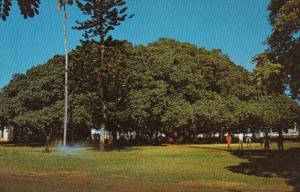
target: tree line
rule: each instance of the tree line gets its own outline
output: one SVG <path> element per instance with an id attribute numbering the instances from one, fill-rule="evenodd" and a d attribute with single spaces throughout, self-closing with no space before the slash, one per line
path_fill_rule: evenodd
<path id="1" fill-rule="evenodd" d="M 107 130 L 111 131 L 116 139 L 116 131 L 135 131 L 144 143 L 157 143 L 158 133 L 164 133 L 171 142 L 195 142 L 195 136 L 200 133 L 227 131 L 245 131 L 249 128 L 253 131 L 260 129 L 272 128 L 277 129 L 292 127 L 295 122 L 299 122 L 299 105 L 289 97 L 278 93 L 275 89 L 266 89 L 262 81 L 271 82 L 276 72 L 261 68 L 250 72 L 235 64 L 219 50 L 207 50 L 188 43 L 163 38 L 146 46 L 133 46 L 130 42 L 108 39 L 105 43 L 105 47 L 110 47 L 110 51 L 106 51 L 103 64 L 99 65 L 100 61 L 99 54 L 101 43 L 92 41 L 85 41 L 69 54 L 70 60 L 69 75 L 70 73 L 69 132 L 68 138 L 73 141 L 84 140 L 90 135 L 90 129 L 97 127 L 101 124 L 103 115 L 107 116 Z M 25 74 L 16 74 L 8 85 L 4 87 L 0 93 L 0 126 L 11 125 L 15 128 L 15 140 L 19 142 L 45 142 L 47 134 L 53 138 L 61 138 L 63 122 L 63 100 L 64 60 L 63 56 L 55 56 L 45 64 L 34 67 Z M 99 78 L 106 83 L 105 89 L 99 83 Z"/>

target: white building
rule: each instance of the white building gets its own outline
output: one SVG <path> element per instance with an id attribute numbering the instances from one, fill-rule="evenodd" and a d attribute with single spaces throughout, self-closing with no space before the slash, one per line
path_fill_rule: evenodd
<path id="1" fill-rule="evenodd" d="M 13 128 L 11 127 L 5 127 L 2 129 L 0 129 L 0 142 L 8 142 L 13 141 Z"/>

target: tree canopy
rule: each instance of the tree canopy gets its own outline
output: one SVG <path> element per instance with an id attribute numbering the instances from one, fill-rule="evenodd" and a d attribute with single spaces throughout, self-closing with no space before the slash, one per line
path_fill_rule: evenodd
<path id="1" fill-rule="evenodd" d="M 235 64 L 219 50 L 207 50 L 188 43 L 163 38 L 146 46 L 134 46 L 127 41 L 109 40 L 105 41 L 105 46 L 112 47 L 111 51 L 105 53 L 105 63 L 112 67 L 105 75 L 109 83 L 105 90 L 99 87 L 98 79 L 103 66 L 98 64 L 100 59 L 96 54 L 101 44 L 90 41 L 84 41 L 77 49 L 70 52 L 70 83 L 70 115 L 69 130 L 70 138 L 75 140 L 84 139 L 90 134 L 90 128 L 99 127 L 103 113 L 107 114 L 107 130 L 114 132 L 124 130 L 136 131 L 141 137 L 151 140 L 159 133 L 164 133 L 170 138 L 177 141 L 194 141 L 196 135 L 200 133 L 220 132 L 224 127 L 229 127 L 230 131 L 244 131 L 249 128 L 253 131 L 272 127 L 278 129 L 292 127 L 294 122 L 299 122 L 299 105 L 287 96 L 269 91 L 260 82 L 271 82 L 277 73 L 268 73 L 268 67 L 277 69 L 277 65 L 267 65 L 266 70 L 258 68 L 255 72 L 250 72 Z M 62 132 L 63 102 L 63 56 L 55 56 L 45 64 L 34 67 L 25 74 L 16 74 L 9 83 L 0 93 L 0 101 L 4 104 L 0 106 L 0 125 L 11 124 L 16 128 L 17 140 L 29 142 L 49 134 L 54 137 L 60 137 Z M 101 109 L 105 101 L 106 112 Z"/>
<path id="2" fill-rule="evenodd" d="M 282 73 L 285 84 L 286 83 L 289 85 L 292 96 L 295 99 L 299 99 L 300 91 L 300 54 L 300 0 L 272 0 L 270 3 L 268 8 L 270 12 L 269 16 L 269 20 L 272 27 L 272 33 L 266 41 L 266 43 L 269 47 L 267 51 L 269 59 L 274 63 L 280 64 L 283 68 L 284 73 Z M 282 82 L 278 82 L 278 84 L 282 84 Z"/>
<path id="3" fill-rule="evenodd" d="M 74 28 L 78 30 L 85 30 L 84 37 L 87 38 L 91 38 L 99 36 L 99 41 L 103 44 L 107 35 L 108 35 L 110 31 L 114 30 L 116 26 L 118 26 L 124 21 L 128 18 L 132 17 L 133 15 L 128 16 L 126 13 L 127 9 L 125 0 L 84 0 L 84 3 L 78 0 L 76 2 L 82 13 L 91 17 L 87 20 L 82 22 L 76 21 L 77 24 Z"/>

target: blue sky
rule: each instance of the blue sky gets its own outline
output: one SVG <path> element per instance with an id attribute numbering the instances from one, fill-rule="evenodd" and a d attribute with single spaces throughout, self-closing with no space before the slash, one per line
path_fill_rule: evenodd
<path id="1" fill-rule="evenodd" d="M 208 49 L 219 48 L 232 59 L 235 63 L 244 67 L 251 71 L 254 67 L 251 63 L 252 57 L 266 49 L 266 46 L 262 43 L 272 31 L 267 19 L 268 14 L 267 7 L 269 0 L 160 0 L 128 0 L 128 13 L 135 13 L 135 17 L 127 21 L 114 31 L 112 35 L 116 38 L 121 39 L 125 39 L 135 44 L 148 44 L 162 37 L 172 38 L 181 41 L 189 42 Z M 56 54 L 63 54 L 63 19 L 61 14 L 57 13 L 55 1 L 48 1 L 42 1 L 39 15 L 32 19 L 24 20 L 19 13 L 18 7 L 14 4 L 10 17 L 4 22 L 0 20 L 0 88 L 7 84 L 14 73 L 24 73 L 33 66 L 44 63 Z M 69 32 L 69 49 L 75 48 L 79 43 L 82 32 L 71 29 L 75 20 L 83 20 L 84 18 L 78 10 L 76 6 L 70 7 Z"/>

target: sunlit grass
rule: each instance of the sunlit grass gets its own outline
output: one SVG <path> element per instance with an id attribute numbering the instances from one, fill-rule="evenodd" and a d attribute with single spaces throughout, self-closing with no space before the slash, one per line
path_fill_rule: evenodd
<path id="1" fill-rule="evenodd" d="M 155 182 L 163 182 L 190 183 L 204 182 L 207 184 L 215 185 L 250 186 L 260 188 L 261 186 L 268 187 L 287 187 L 283 178 L 276 177 L 266 178 L 238 173 L 234 173 L 227 168 L 231 166 L 235 166 L 248 161 L 235 156 L 226 150 L 227 146 L 223 144 L 215 144 L 213 145 L 174 145 L 154 147 L 133 147 L 101 153 L 91 148 L 84 148 L 80 151 L 70 154 L 66 154 L 54 149 L 49 153 L 43 153 L 44 148 L 18 147 L 0 147 L 0 174 L 13 174 L 38 175 L 58 177 L 65 177 L 75 175 L 84 175 L 96 178 L 124 179 Z M 291 142 L 285 145 L 285 148 L 300 147 L 299 143 Z M 262 150 L 262 147 L 258 144 L 252 144 L 251 149 Z M 271 145 L 271 149 L 275 150 L 277 146 L 275 143 Z M 235 150 L 237 145 L 231 146 Z M 248 150 L 246 146 L 243 147 Z"/>

